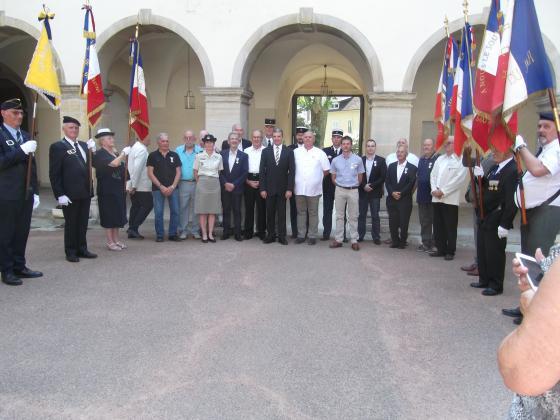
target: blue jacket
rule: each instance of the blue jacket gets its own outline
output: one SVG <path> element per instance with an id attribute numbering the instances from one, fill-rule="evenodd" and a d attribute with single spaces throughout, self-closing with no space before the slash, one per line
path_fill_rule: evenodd
<path id="1" fill-rule="evenodd" d="M 221 151 L 221 155 L 223 160 L 223 171 L 221 171 L 219 176 L 222 189 L 225 183 L 232 183 L 236 186 L 232 192 L 235 194 L 243 194 L 245 182 L 248 174 L 248 155 L 241 151 L 237 150 L 236 160 L 232 168 L 229 168 L 229 149 Z"/>
<path id="2" fill-rule="evenodd" d="M 26 198 L 25 189 L 27 175 L 28 157 L 17 143 L 8 130 L 0 122 L 0 197 L 4 200 L 23 200 Z M 34 194 L 38 194 L 38 186 L 36 168 L 36 159 L 33 158 L 30 184 L 30 188 Z M 24 143 L 30 139 L 29 134 L 20 129 L 22 136 L 22 142 Z"/>
<path id="3" fill-rule="evenodd" d="M 422 157 L 419 160 L 417 172 L 417 203 L 422 204 L 427 204 L 432 202 L 430 179 L 431 172 L 435 162 L 440 154 L 434 153 L 430 158 Z"/>

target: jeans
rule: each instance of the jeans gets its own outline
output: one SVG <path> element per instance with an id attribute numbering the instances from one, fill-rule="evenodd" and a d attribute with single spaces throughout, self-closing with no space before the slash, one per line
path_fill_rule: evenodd
<path id="1" fill-rule="evenodd" d="M 179 232 L 186 234 L 199 235 L 199 221 L 197 216 L 194 211 L 194 207 L 196 184 L 195 182 L 184 181 L 180 181 L 179 186 L 179 226 L 178 228 Z"/>
<path id="2" fill-rule="evenodd" d="M 166 198 L 168 200 L 170 211 L 170 217 L 168 235 L 169 237 L 176 236 L 179 222 L 179 192 L 175 189 L 169 197 L 166 197 L 159 191 L 152 191 L 153 196 L 156 234 L 158 238 L 164 238 L 164 206 Z"/>

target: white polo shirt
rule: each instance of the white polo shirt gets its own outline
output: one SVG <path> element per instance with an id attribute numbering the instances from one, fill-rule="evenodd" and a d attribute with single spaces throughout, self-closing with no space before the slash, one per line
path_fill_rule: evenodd
<path id="1" fill-rule="evenodd" d="M 321 149 L 314 147 L 308 150 L 304 147 L 300 147 L 294 150 L 295 166 L 295 194 L 298 195 L 313 197 L 322 195 L 322 187 L 324 175 L 324 171 L 330 170 L 330 164 L 327 155 Z"/>
<path id="2" fill-rule="evenodd" d="M 539 177 L 534 177 L 528 170 L 523 176 L 522 180 L 524 188 L 525 203 L 528 210 L 539 206 L 555 194 L 560 188 L 560 146 L 557 138 L 551 142 L 544 146 L 542 151 L 538 158 L 548 170 L 550 174 Z M 558 197 L 549 205 L 556 206 L 560 206 L 560 197 Z M 518 207 L 520 207 L 519 200 L 519 186 L 516 192 L 515 200 Z"/>

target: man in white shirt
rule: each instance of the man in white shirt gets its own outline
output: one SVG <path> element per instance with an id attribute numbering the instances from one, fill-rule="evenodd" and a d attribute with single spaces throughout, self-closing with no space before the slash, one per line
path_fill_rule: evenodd
<path id="1" fill-rule="evenodd" d="M 409 152 L 409 145 L 407 139 L 401 137 L 396 144 L 396 150 L 401 146 L 405 147 L 407 152 L 407 156 L 406 160 L 410 163 L 416 167 L 418 167 L 419 159 L 415 154 Z M 397 153 L 395 152 L 390 154 L 386 158 L 386 163 L 387 167 L 392 163 L 397 161 Z"/>
<path id="2" fill-rule="evenodd" d="M 302 244 L 305 240 L 305 233 L 303 227 L 306 223 L 307 215 L 309 215 L 308 245 L 316 245 L 318 230 L 318 210 L 319 200 L 322 194 L 322 189 L 323 179 L 328 173 L 330 169 L 330 164 L 326 154 L 320 149 L 314 146 L 315 138 L 314 132 L 306 131 L 303 135 L 303 147 L 299 147 L 294 150 L 295 169 L 295 191 L 297 211 L 298 225 L 302 227 L 298 232 L 298 236 L 296 240 L 296 244 Z"/>
<path id="3" fill-rule="evenodd" d="M 145 239 L 139 232 L 139 227 L 145 220 L 153 208 L 152 183 L 148 177 L 146 163 L 148 156 L 148 147 L 150 143 L 150 139 L 148 135 L 144 140 L 137 140 L 132 147 L 128 157 L 128 171 L 131 179 L 127 182 L 127 190 L 130 196 L 131 206 L 129 216 L 128 238 L 133 239 Z"/>
<path id="4" fill-rule="evenodd" d="M 458 212 L 460 197 L 460 192 L 466 176 L 466 171 L 460 159 L 454 152 L 454 136 L 449 136 L 445 143 L 444 148 L 445 153 L 435 161 L 430 177 L 431 190 L 433 207 L 433 223 L 434 237 L 437 250 L 429 253 L 430 256 L 435 257 L 443 256 L 447 261 L 453 260 L 455 255 L 457 234 L 458 218 Z"/>
<path id="5" fill-rule="evenodd" d="M 248 165 L 249 169 L 244 192 L 245 208 L 245 214 L 244 233 L 245 239 L 251 239 L 255 231 L 255 209 L 256 211 L 256 236 L 263 240 L 266 235 L 266 200 L 261 197 L 259 191 L 259 182 L 260 176 L 259 171 L 262 152 L 265 147 L 262 143 L 262 139 L 263 135 L 261 130 L 254 130 L 252 134 L 252 146 L 246 149 L 245 152 L 248 156 Z"/>

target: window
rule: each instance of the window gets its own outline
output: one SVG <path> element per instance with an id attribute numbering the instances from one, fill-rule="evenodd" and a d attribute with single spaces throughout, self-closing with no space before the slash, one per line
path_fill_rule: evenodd
<path id="1" fill-rule="evenodd" d="M 334 129 L 338 129 L 340 128 L 339 123 L 339 121 L 337 120 L 333 120 L 332 123 L 332 127 L 330 128 Z"/>
<path id="2" fill-rule="evenodd" d="M 352 120 L 348 120 L 348 130 L 347 128 L 348 134 L 352 134 Z"/>

